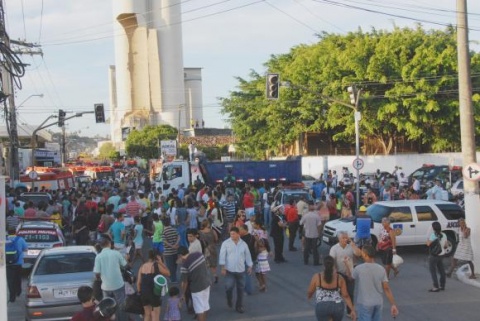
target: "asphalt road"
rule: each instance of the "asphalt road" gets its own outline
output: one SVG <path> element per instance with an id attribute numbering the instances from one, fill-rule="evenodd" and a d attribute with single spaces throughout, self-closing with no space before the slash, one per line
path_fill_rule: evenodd
<path id="1" fill-rule="evenodd" d="M 399 249 L 399 254 L 404 258 L 405 262 L 400 269 L 400 274 L 390 282 L 400 313 L 396 320 L 422 321 L 473 320 L 478 320 L 480 313 L 480 289 L 463 283 L 454 278 L 447 279 L 446 291 L 437 293 L 429 293 L 428 289 L 433 287 L 428 270 L 426 252 L 423 247 L 405 247 Z M 235 321 L 302 320 L 315 320 L 313 300 L 307 301 L 306 292 L 311 276 L 323 267 L 304 266 L 301 251 L 295 252 L 285 252 L 288 263 L 280 264 L 271 263 L 271 271 L 268 275 L 267 292 L 260 294 L 257 290 L 252 296 L 246 296 L 244 301 L 245 313 L 240 314 L 227 307 L 223 281 L 221 277 L 219 283 L 212 286 L 210 299 L 211 309 L 207 320 L 214 321 L 230 320 Z M 14 321 L 24 320 L 24 301 L 22 297 L 14 303 L 8 305 L 8 321 Z M 389 313 L 390 307 L 386 299 L 383 311 L 383 320 L 393 320 Z M 193 320 L 192 316 L 182 310 L 183 320 Z M 321 250 L 322 254 L 328 253 L 328 246 L 322 245 Z M 450 261 L 446 259 L 447 267 Z M 343 320 L 350 320 L 346 316 Z"/>

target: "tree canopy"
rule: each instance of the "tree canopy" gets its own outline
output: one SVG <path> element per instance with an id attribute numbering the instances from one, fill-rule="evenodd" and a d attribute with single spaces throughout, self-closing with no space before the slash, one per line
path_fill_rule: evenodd
<path id="1" fill-rule="evenodd" d="M 106 142 L 100 147 L 99 152 L 99 158 L 102 159 L 117 160 L 119 157 L 120 156 L 118 151 L 116 151 L 115 146 L 110 142 Z"/>
<path id="2" fill-rule="evenodd" d="M 177 133 L 177 129 L 169 125 L 160 125 L 158 126 L 147 126 L 140 130 L 134 130 L 130 132 L 126 141 L 126 153 L 130 156 L 134 156 L 146 159 L 154 159 L 159 157 L 159 142 L 162 140 L 169 140 L 176 139 Z"/>
<path id="3" fill-rule="evenodd" d="M 265 157 L 265 150 L 276 155 L 282 146 L 291 145 L 305 132 L 323 133 L 331 136 L 334 141 L 348 143 L 354 141 L 354 123 L 353 110 L 332 100 L 349 102 L 347 87 L 352 85 L 361 90 L 359 108 L 362 114 L 360 125 L 361 139 L 365 146 L 368 141 L 379 147 L 381 153 L 389 154 L 398 138 L 425 146 L 432 151 L 456 151 L 460 149 L 460 132 L 459 115 L 456 34 L 452 27 L 441 30 L 425 30 L 419 25 L 414 28 L 396 28 L 390 31 L 372 29 L 369 33 L 361 30 L 344 35 L 324 33 L 319 36 L 319 41 L 312 45 L 300 45 L 291 49 L 289 53 L 272 56 L 265 64 L 267 71 L 279 73 L 282 82 L 288 81 L 291 86 L 281 88 L 280 99 L 274 101 L 265 99 L 265 76 L 252 70 L 248 79 L 238 78 L 238 88 L 227 97 L 221 98 L 222 112 L 228 115 L 241 150 L 252 156 L 260 158 Z M 480 54 L 471 52 L 471 63 L 473 88 L 479 88 Z M 476 92 L 473 96 L 476 116 L 480 110 L 480 95 Z"/>

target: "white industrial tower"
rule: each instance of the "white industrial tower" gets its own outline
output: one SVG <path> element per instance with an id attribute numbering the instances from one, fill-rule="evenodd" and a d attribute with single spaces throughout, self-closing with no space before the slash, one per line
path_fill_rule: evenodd
<path id="1" fill-rule="evenodd" d="M 115 45 L 115 66 L 111 66 L 109 71 L 110 93 L 110 122 L 112 142 L 119 147 L 122 141 L 122 133 L 134 128 L 139 129 L 147 125 L 169 124 L 174 127 L 184 129 L 191 126 L 192 121 L 203 119 L 202 104 L 202 81 L 200 68 L 184 68 L 183 62 L 182 24 L 181 0 L 113 0 L 113 10 Z"/>

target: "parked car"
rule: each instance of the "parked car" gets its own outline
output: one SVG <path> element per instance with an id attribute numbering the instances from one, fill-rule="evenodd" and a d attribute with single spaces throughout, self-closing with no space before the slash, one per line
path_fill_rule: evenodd
<path id="1" fill-rule="evenodd" d="M 17 235 L 23 237 L 28 245 L 28 249 L 24 254 L 24 263 L 23 268 L 28 269 L 32 267 L 41 251 L 47 249 L 66 246 L 66 240 L 61 230 L 57 224 L 49 221 L 22 221 L 17 228 Z"/>
<path id="2" fill-rule="evenodd" d="M 463 194 L 464 192 L 464 188 L 463 179 L 459 179 L 454 183 L 453 184 L 450 191 L 453 197 L 457 197 L 459 194 Z"/>
<path id="3" fill-rule="evenodd" d="M 309 175 L 302 175 L 302 182 L 305 186 L 305 188 L 310 189 L 312 188 L 312 186 L 316 180 L 313 176 Z"/>
<path id="4" fill-rule="evenodd" d="M 96 253 L 95 248 L 91 246 L 68 246 L 70 247 L 52 248 L 43 250 L 33 268 L 28 280 L 25 305 L 26 309 L 25 319 L 28 321 L 66 320 L 70 320 L 74 313 L 83 309 L 77 297 L 77 291 L 80 286 L 92 286 L 94 279 L 94 275 L 93 270 Z"/>
<path id="5" fill-rule="evenodd" d="M 418 179 L 422 188 L 422 189 L 426 189 L 427 183 L 433 183 L 435 179 L 440 179 L 444 187 L 447 185 L 447 182 L 454 182 L 462 177 L 462 167 L 458 166 L 454 166 L 450 168 L 448 165 L 443 165 L 423 164 L 422 168 L 419 168 L 408 176 L 410 186 L 413 182 L 413 178 Z"/>
<path id="6" fill-rule="evenodd" d="M 47 204 L 52 198 L 50 194 L 49 193 L 37 192 L 25 192 L 20 195 L 20 200 L 28 204 L 31 201 L 34 205 L 37 209 L 40 203 Z"/>
<path id="7" fill-rule="evenodd" d="M 302 195 L 304 197 L 307 202 L 314 199 L 312 197 L 307 190 L 300 188 L 288 188 L 288 187 L 278 191 L 274 197 L 274 201 L 273 206 L 281 206 L 279 210 L 283 213 L 284 206 L 289 203 L 292 198 L 297 202 L 301 199 Z"/>
<path id="8" fill-rule="evenodd" d="M 397 246 L 421 245 L 425 245 L 426 241 L 432 232 L 431 223 L 437 221 L 441 224 L 443 232 L 447 235 L 448 241 L 447 255 L 453 254 L 458 238 L 458 218 L 465 218 L 465 213 L 459 205 L 450 202 L 437 200 L 404 200 L 402 201 L 387 201 L 374 203 L 367 208 L 367 213 L 372 219 L 374 223 L 374 227 L 371 231 L 372 243 L 376 245 L 380 235 L 382 218 L 387 217 L 390 219 L 392 228 L 396 231 L 397 237 Z M 346 231 L 352 239 L 355 236 L 356 228 L 353 224 L 353 218 L 340 219 L 327 222 L 323 231 L 323 241 L 331 245 L 337 243 L 337 236 L 339 231 Z"/>

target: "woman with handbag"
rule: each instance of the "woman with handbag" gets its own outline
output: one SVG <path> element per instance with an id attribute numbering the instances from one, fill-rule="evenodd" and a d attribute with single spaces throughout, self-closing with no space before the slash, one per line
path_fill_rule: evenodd
<path id="1" fill-rule="evenodd" d="M 445 249 L 447 245 L 447 238 L 446 234 L 442 232 L 441 228 L 441 224 L 437 221 L 432 223 L 433 232 L 427 241 L 427 245 L 429 248 L 429 268 L 433 283 L 433 288 L 430 289 L 429 292 L 437 292 L 445 290 L 446 274 L 443 262 L 443 258 L 445 254 Z M 437 276 L 437 272 L 440 274 L 440 284 Z"/>
<path id="2" fill-rule="evenodd" d="M 448 273 L 447 272 L 446 276 L 450 278 L 457 264 L 457 261 L 466 261 L 469 265 L 471 273 L 469 279 L 476 279 L 473 262 L 473 253 L 470 236 L 472 230 L 467 226 L 464 218 L 461 218 L 458 220 L 459 224 L 459 242 L 458 244 L 452 260 L 451 266 Z"/>
<path id="3" fill-rule="evenodd" d="M 167 277 L 170 276 L 170 272 L 164 263 L 160 255 L 156 254 L 155 250 L 151 249 L 148 254 L 148 261 L 141 266 L 138 273 L 137 282 L 137 289 L 140 295 L 143 307 L 144 307 L 144 321 L 155 321 L 159 320 L 160 316 L 162 302 L 161 301 L 161 296 L 155 294 L 154 289 L 154 278 L 160 274 Z"/>
<path id="4" fill-rule="evenodd" d="M 392 266 L 393 255 L 396 254 L 396 236 L 395 231 L 391 228 L 390 224 L 390 220 L 387 216 L 382 219 L 382 226 L 380 234 L 380 238 L 377 245 L 377 249 L 380 253 L 382 261 L 386 271 L 387 277 L 390 278 L 390 271 L 392 268 L 394 272 L 394 276 L 398 275 L 399 271 L 397 267 Z"/>
<path id="5" fill-rule="evenodd" d="M 351 311 L 350 317 L 354 320 L 356 320 L 356 312 L 350 297 L 347 291 L 345 279 L 341 275 L 337 273 L 334 267 L 335 261 L 332 256 L 326 256 L 323 261 L 324 267 L 324 272 L 313 275 L 307 293 L 307 298 L 311 299 L 315 292 L 316 304 L 315 312 L 317 321 L 342 321 L 346 304 Z"/>

